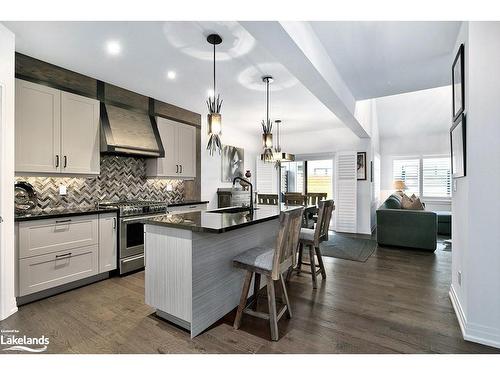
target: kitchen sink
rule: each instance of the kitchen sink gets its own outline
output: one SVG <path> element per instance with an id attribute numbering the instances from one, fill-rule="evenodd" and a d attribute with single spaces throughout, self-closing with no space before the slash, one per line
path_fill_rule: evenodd
<path id="1" fill-rule="evenodd" d="M 249 212 L 251 208 L 247 207 L 227 207 L 229 208 L 224 208 L 208 211 L 205 212 L 212 213 L 217 213 L 221 214 L 226 213 L 232 213 Z M 253 210 L 257 210 L 259 208 L 253 208 Z"/>

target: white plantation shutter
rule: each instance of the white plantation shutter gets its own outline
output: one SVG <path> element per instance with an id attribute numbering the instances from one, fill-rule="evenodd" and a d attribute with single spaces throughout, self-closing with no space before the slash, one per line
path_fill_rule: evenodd
<path id="1" fill-rule="evenodd" d="M 419 187 L 420 161 L 419 157 L 414 159 L 397 159 L 393 160 L 393 181 L 398 180 L 403 180 L 407 187 L 406 194 L 411 196 L 413 194 L 420 196 Z"/>
<path id="2" fill-rule="evenodd" d="M 335 225 L 337 231 L 342 232 L 356 233 L 357 229 L 357 152 L 340 152 L 336 154 L 335 162 L 336 184 L 335 215 Z"/>
<path id="3" fill-rule="evenodd" d="M 422 170 L 423 178 L 423 191 L 422 195 L 425 197 L 450 198 L 451 196 L 451 161 L 449 157 L 434 157 L 430 158 L 423 158 L 423 166 Z"/>
<path id="4" fill-rule="evenodd" d="M 266 163 L 259 159 L 261 158 L 257 156 L 256 167 L 256 191 L 260 194 L 277 194 L 277 170 L 274 163 Z"/>

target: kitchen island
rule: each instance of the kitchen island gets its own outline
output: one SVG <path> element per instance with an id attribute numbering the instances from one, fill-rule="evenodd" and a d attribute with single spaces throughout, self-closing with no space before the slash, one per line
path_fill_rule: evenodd
<path id="1" fill-rule="evenodd" d="M 157 315 L 190 331 L 192 337 L 198 335 L 233 309 L 238 306 L 245 273 L 241 270 L 233 267 L 232 259 L 239 254 L 253 247 L 261 245 L 273 245 L 278 232 L 280 211 L 277 206 L 260 206 L 251 214 L 249 210 L 235 208 L 179 214 L 168 214 L 148 219 L 145 223 L 145 302 L 156 309 Z"/>

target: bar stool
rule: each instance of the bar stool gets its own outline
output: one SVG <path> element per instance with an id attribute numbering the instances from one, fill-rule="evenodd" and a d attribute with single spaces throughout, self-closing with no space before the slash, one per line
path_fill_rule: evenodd
<path id="1" fill-rule="evenodd" d="M 290 319 L 292 314 L 283 276 L 288 270 L 296 264 L 296 251 L 298 244 L 303 212 L 303 207 L 280 212 L 280 227 L 274 248 L 261 246 L 249 249 L 233 259 L 233 266 L 246 270 L 246 275 L 237 312 L 234 323 L 234 329 L 240 329 L 243 313 L 269 320 L 272 340 L 277 341 L 279 336 L 277 322 L 286 313 Z M 266 277 L 269 313 L 258 312 L 256 308 L 261 275 Z M 277 313 L 274 282 L 280 280 L 284 300 L 284 304 Z M 255 273 L 254 288 L 254 298 L 247 306 L 247 300 L 252 278 Z M 254 309 L 249 308 L 254 304 Z"/>
<path id="2" fill-rule="evenodd" d="M 328 235 L 329 225 L 334 207 L 334 200 L 324 200 L 319 202 L 318 221 L 314 229 L 305 228 L 301 228 L 300 234 L 298 260 L 296 269 L 297 273 L 301 273 L 301 268 L 303 264 L 310 266 L 311 271 L 303 271 L 312 275 L 313 287 L 315 290 L 317 287 L 317 276 L 320 272 L 323 279 L 326 279 L 326 273 L 322 258 L 321 252 L 319 247 L 321 242 L 328 240 Z M 303 247 L 308 245 L 310 262 L 309 263 L 303 262 Z M 315 254 L 318 259 L 318 265 L 316 265 L 315 258 Z"/>

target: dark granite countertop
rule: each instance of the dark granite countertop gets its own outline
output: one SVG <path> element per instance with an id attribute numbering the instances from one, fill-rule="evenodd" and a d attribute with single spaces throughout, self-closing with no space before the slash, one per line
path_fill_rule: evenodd
<path id="1" fill-rule="evenodd" d="M 27 212 L 15 212 L 15 220 L 16 222 L 32 220 L 37 220 L 55 218 L 70 216 L 75 216 L 95 214 L 113 212 L 118 212 L 118 209 L 113 207 L 99 208 L 94 207 L 96 206 L 87 206 L 89 207 L 71 208 L 64 208 L 40 209 L 31 210 Z"/>
<path id="2" fill-rule="evenodd" d="M 70 216 L 74 216 L 95 214 L 113 212 L 118 212 L 118 208 L 112 207 L 107 207 L 83 206 L 85 207 L 71 208 L 63 207 L 43 209 L 36 209 L 25 212 L 15 212 L 15 222 L 33 220 L 37 220 Z M 208 203 L 208 201 L 194 200 L 185 200 L 185 201 L 174 203 L 169 203 L 168 206 L 173 207 L 188 205 L 203 204 Z"/>
<path id="3" fill-rule="evenodd" d="M 193 205 L 209 203 L 209 201 L 193 200 L 185 200 L 185 201 L 174 203 L 168 203 L 168 207 L 174 207 L 188 205 Z"/>
<path id="4" fill-rule="evenodd" d="M 260 205 L 254 212 L 252 216 L 249 211 L 245 211 L 232 213 L 227 212 L 201 211 L 186 213 L 174 213 L 158 216 L 145 220 L 145 224 L 154 225 L 190 230 L 196 232 L 221 233 L 251 225 L 275 219 L 279 217 L 280 212 L 277 206 L 272 206 Z M 283 210 L 297 208 L 298 206 L 283 206 Z M 315 209 L 315 206 L 310 207 Z"/>

